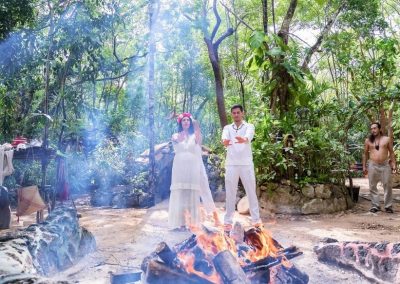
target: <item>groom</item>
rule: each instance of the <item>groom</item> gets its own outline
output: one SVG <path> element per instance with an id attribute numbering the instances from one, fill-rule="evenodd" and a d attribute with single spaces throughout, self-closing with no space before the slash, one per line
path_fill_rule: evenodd
<path id="1" fill-rule="evenodd" d="M 235 210 L 236 196 L 239 179 L 240 178 L 245 189 L 249 202 L 252 224 L 257 227 L 262 225 L 259 213 L 259 207 L 256 192 L 256 182 L 252 155 L 251 142 L 253 138 L 255 129 L 253 125 L 244 121 L 243 119 L 244 113 L 242 105 L 235 105 L 231 107 L 231 115 L 234 122 L 224 127 L 222 135 L 222 143 L 227 148 L 227 153 L 225 167 L 226 207 L 226 214 L 224 220 L 225 232 L 232 231 L 233 215 Z"/>

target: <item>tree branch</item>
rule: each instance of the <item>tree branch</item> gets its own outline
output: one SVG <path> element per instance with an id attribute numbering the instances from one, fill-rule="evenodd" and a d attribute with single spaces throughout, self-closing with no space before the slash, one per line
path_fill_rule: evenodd
<path id="1" fill-rule="evenodd" d="M 221 1 L 220 0 L 220 4 L 231 14 L 241 23 L 251 30 L 252 31 L 256 30 L 253 28 L 248 24 L 228 7 Z"/>
<path id="2" fill-rule="evenodd" d="M 216 19 L 216 23 L 213 29 L 211 36 L 211 42 L 214 39 L 219 28 L 221 23 L 221 19 L 216 6 L 217 6 L 217 0 L 213 0 L 213 12 Z"/>
<path id="3" fill-rule="evenodd" d="M 297 0 L 291 0 L 289 7 L 286 14 L 279 32 L 278 31 L 278 36 L 281 37 L 285 44 L 289 43 L 288 42 L 288 36 L 289 32 L 290 24 L 293 18 L 297 5 Z"/>
<path id="4" fill-rule="evenodd" d="M 301 68 L 302 70 L 306 70 L 310 61 L 312 56 L 320 46 L 321 45 L 323 40 L 329 32 L 332 26 L 339 14 L 345 6 L 343 4 L 336 12 L 328 22 L 327 22 L 317 40 L 313 46 L 309 49 L 305 57 Z"/>
<path id="5" fill-rule="evenodd" d="M 213 43 L 214 48 L 218 48 L 218 47 L 223 40 L 234 33 L 234 29 L 233 28 L 229 28 L 215 43 Z"/>

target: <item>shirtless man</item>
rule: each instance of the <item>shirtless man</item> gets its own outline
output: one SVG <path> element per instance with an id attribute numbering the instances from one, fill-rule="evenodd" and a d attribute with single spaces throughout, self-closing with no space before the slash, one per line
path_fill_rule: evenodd
<path id="1" fill-rule="evenodd" d="M 377 183 L 381 181 L 384 188 L 384 201 L 385 211 L 388 213 L 393 213 L 392 205 L 393 201 L 392 192 L 392 175 L 396 170 L 396 161 L 392 144 L 389 137 L 383 135 L 381 129 L 381 125 L 377 122 L 370 124 L 371 135 L 365 140 L 363 160 L 363 171 L 364 175 L 368 175 L 372 207 L 369 211 L 375 213 L 380 211 L 379 198 L 377 187 Z M 368 168 L 367 167 L 367 161 L 369 157 Z"/>

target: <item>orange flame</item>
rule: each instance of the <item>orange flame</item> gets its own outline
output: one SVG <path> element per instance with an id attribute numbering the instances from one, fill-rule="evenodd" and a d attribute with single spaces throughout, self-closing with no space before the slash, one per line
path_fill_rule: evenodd
<path id="1" fill-rule="evenodd" d="M 184 267 L 187 273 L 190 274 L 194 274 L 213 283 L 217 284 L 222 283 L 222 280 L 217 272 L 214 270 L 212 274 L 208 275 L 200 271 L 198 271 L 194 268 L 195 260 L 195 256 L 193 253 L 189 252 L 180 252 L 179 254 L 178 252 L 178 257 L 181 263 Z"/>
<path id="2" fill-rule="evenodd" d="M 276 247 L 270 233 L 264 228 L 255 229 L 253 235 L 246 239 L 246 243 L 254 248 L 246 254 L 246 258 L 250 259 L 253 262 L 263 259 L 269 256 L 273 257 L 277 257 L 279 253 L 280 249 Z"/>
<path id="3" fill-rule="evenodd" d="M 197 245 L 203 252 L 207 261 L 211 264 L 214 257 L 220 252 L 228 250 L 235 256 L 239 264 L 242 266 L 246 265 L 248 261 L 255 262 L 269 256 L 274 257 L 278 257 L 281 251 L 281 248 L 277 247 L 269 231 L 264 228 L 253 228 L 246 232 L 245 243 L 251 248 L 247 253 L 242 253 L 240 257 L 238 255 L 238 251 L 235 240 L 224 233 L 223 227 L 219 221 L 218 215 L 215 212 L 213 216 L 215 227 L 210 229 L 202 227 L 196 224 L 193 224 L 189 212 L 185 212 L 185 218 L 187 226 L 192 233 L 196 235 Z M 178 252 L 178 257 L 184 269 L 190 274 L 195 274 L 213 283 L 223 283 L 219 275 L 215 270 L 209 275 L 195 269 L 195 255 L 189 250 Z M 292 264 L 283 256 L 281 264 L 286 267 L 291 267 Z"/>

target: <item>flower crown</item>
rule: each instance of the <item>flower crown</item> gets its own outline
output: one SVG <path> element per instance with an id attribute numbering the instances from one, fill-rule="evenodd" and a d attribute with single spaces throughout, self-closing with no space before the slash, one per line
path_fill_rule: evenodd
<path id="1" fill-rule="evenodd" d="M 177 119 L 177 122 L 178 124 L 182 122 L 180 121 L 185 117 L 187 117 L 193 120 L 193 119 L 192 115 L 188 112 L 186 112 L 181 114 L 180 114 Z"/>

